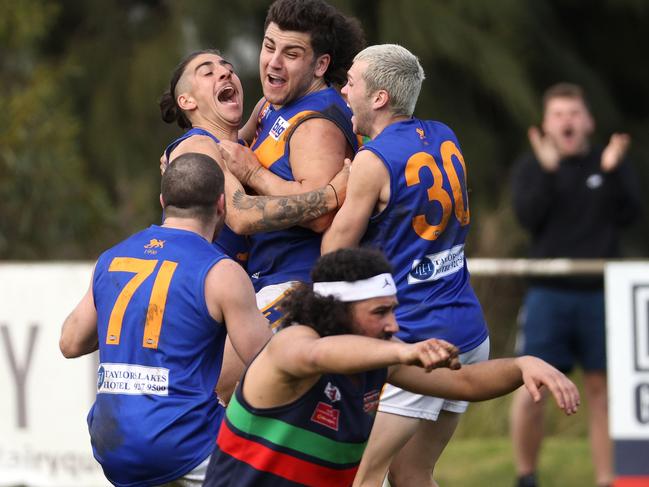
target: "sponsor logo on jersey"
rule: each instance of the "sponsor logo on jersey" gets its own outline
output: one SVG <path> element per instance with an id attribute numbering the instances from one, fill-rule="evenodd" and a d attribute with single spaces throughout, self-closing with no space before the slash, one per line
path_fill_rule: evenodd
<path id="1" fill-rule="evenodd" d="M 290 123 L 284 119 L 280 115 L 273 125 L 269 132 L 270 136 L 275 140 L 279 140 L 280 137 L 283 133 L 290 125 Z"/>
<path id="2" fill-rule="evenodd" d="M 137 395 L 154 395 L 167 396 L 169 385 L 169 369 L 163 368 L 142 366 L 131 364 L 104 363 L 99 366 L 98 372 L 97 393 Z"/>
<path id="3" fill-rule="evenodd" d="M 324 392 L 331 402 L 335 402 L 340 401 L 341 397 L 340 391 L 339 388 L 328 382 L 325 388 Z"/>
<path id="4" fill-rule="evenodd" d="M 415 284 L 430 281 L 434 281 L 462 270 L 464 266 L 464 245 L 462 244 L 438 253 L 426 255 L 421 259 L 416 259 L 412 264 L 410 273 L 408 275 L 408 284 Z"/>
<path id="5" fill-rule="evenodd" d="M 425 138 L 425 134 L 424 130 L 420 128 L 416 128 L 416 131 L 419 136 L 420 139 L 424 139 Z"/>
<path id="6" fill-rule="evenodd" d="M 363 411 L 368 414 L 375 415 L 379 405 L 380 395 L 380 390 L 374 390 L 367 393 L 363 396 Z"/>
<path id="7" fill-rule="evenodd" d="M 339 422 L 340 410 L 334 408 L 330 405 L 323 402 L 319 402 L 314 411 L 310 420 L 333 430 L 338 431 L 339 427 Z"/>
<path id="8" fill-rule="evenodd" d="M 257 272 L 253 273 L 250 277 L 253 279 L 259 279 L 260 275 L 260 272 Z"/>

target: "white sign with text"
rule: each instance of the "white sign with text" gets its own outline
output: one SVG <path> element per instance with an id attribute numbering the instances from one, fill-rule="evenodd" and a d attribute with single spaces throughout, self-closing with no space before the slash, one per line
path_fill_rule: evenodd
<path id="1" fill-rule="evenodd" d="M 649 440 L 649 264 L 645 262 L 608 263 L 605 270 L 607 339 L 610 432 L 612 439 Z"/>
<path id="2" fill-rule="evenodd" d="M 67 315 L 79 301 L 88 288 L 93 266 L 87 263 L 26 264 L 20 263 L 0 264 L 0 408 L 0 486 L 24 485 L 30 487 L 105 487 L 110 485 L 92 455 L 86 420 L 87 413 L 94 399 L 96 388 L 97 354 L 67 361 L 61 354 L 58 345 L 61 325 Z"/>

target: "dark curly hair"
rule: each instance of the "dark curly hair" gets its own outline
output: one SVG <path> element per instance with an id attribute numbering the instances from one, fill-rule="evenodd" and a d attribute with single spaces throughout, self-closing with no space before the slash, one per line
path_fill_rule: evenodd
<path id="1" fill-rule="evenodd" d="M 352 302 L 343 302 L 332 297 L 322 297 L 315 294 L 311 284 L 300 283 L 290 291 L 281 303 L 281 310 L 284 314 L 281 326 L 286 327 L 296 323 L 312 327 L 321 337 L 352 333 L 351 324 L 352 319 L 351 310 Z M 311 272 L 312 282 L 355 281 L 369 278 L 379 274 L 392 272 L 391 266 L 383 254 L 379 251 L 367 249 L 342 249 L 325 255 L 318 259 Z"/>
<path id="2" fill-rule="evenodd" d="M 326 82 L 342 86 L 346 81 L 346 73 L 351 66 L 355 55 L 365 46 L 365 36 L 360 23 L 356 18 L 346 16 L 323 0 L 276 0 L 269 8 L 265 22 L 264 31 L 271 22 L 278 25 L 280 29 L 308 33 L 311 37 L 311 46 L 316 57 L 328 53 L 332 59 L 324 76 Z"/>
<path id="3" fill-rule="evenodd" d="M 187 56 L 177 65 L 172 74 L 169 87 L 161 96 L 159 103 L 162 119 L 167 123 L 172 123 L 177 122 L 180 128 L 184 129 L 188 129 L 193 126 L 187 117 L 177 104 L 175 90 L 177 84 L 189 63 L 198 56 L 202 54 L 214 54 L 220 56 L 220 51 L 216 49 L 205 49 L 197 51 L 191 53 Z"/>

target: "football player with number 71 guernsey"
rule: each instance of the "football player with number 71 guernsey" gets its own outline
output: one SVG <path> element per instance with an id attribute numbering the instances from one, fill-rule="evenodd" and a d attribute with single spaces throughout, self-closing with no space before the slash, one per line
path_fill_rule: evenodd
<path id="1" fill-rule="evenodd" d="M 250 362 L 271 335 L 266 321 L 256 307 L 253 288 L 244 270 L 211 243 L 223 224 L 225 216 L 224 175 L 215 160 L 205 154 L 185 153 L 173 160 L 162 176 L 161 200 L 165 213 L 163 226 L 154 225 L 129 237 L 101 254 L 94 269 L 92 282 L 86 294 L 64 322 L 60 342 L 61 352 L 68 358 L 77 357 L 100 349 L 96 400 L 88 416 L 88 424 L 94 456 L 112 484 L 121 487 L 172 486 L 201 487 L 224 411 L 214 390 L 220 373 L 226 331 L 242 361 Z"/>
<path id="2" fill-rule="evenodd" d="M 323 239 L 322 253 L 359 245 L 377 248 L 385 253 L 393 267 L 399 305 L 395 313 L 401 331 L 396 335 L 406 342 L 413 343 L 430 338 L 443 339 L 459 347 L 462 364 L 488 360 L 489 348 L 488 332 L 480 305 L 470 285 L 464 250 L 470 218 L 466 181 L 465 161 L 455 134 L 443 123 L 418 119 L 412 116 L 424 77 L 423 69 L 414 55 L 401 46 L 388 44 L 368 47 L 356 56 L 342 91 L 353 112 L 354 132 L 372 138 L 359 151 L 354 159 L 345 201 Z M 437 459 L 452 435 L 468 403 L 415 394 L 388 384 L 383 392 L 375 424 L 354 485 L 380 485 L 388 467 L 391 486 L 436 486 L 431 475 Z"/>

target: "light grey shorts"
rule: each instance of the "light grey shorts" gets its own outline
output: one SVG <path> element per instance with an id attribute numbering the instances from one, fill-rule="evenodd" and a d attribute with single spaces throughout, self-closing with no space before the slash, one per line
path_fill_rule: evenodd
<path id="1" fill-rule="evenodd" d="M 390 384 L 386 384 L 383 390 L 378 410 L 381 412 L 435 421 L 438 417 L 441 410 L 457 413 L 465 412 L 469 403 L 465 401 L 450 400 L 417 394 L 404 390 Z M 459 358 L 462 364 L 470 364 L 484 361 L 489 358 L 490 342 L 488 337 L 477 347 L 465 353 L 460 354 Z"/>

